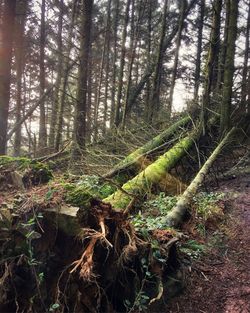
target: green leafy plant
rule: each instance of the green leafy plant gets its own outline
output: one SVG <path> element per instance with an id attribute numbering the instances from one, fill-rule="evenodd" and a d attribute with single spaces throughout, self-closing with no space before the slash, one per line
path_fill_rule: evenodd
<path id="1" fill-rule="evenodd" d="M 181 251 L 188 255 L 192 258 L 197 259 L 205 252 L 206 248 L 207 247 L 203 244 L 202 244 L 195 240 L 189 240 L 183 244 L 182 245 L 180 248 Z"/>

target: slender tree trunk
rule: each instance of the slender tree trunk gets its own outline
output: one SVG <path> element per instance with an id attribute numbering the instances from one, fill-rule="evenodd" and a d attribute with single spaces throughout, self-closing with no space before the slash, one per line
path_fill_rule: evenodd
<path id="1" fill-rule="evenodd" d="M 248 85 L 247 90 L 247 101 L 246 105 L 247 109 L 247 113 L 250 114 L 250 71 L 248 74 L 248 83 L 247 87 Z"/>
<path id="2" fill-rule="evenodd" d="M 196 64 L 194 76 L 194 100 L 197 100 L 198 98 L 200 82 L 201 61 L 202 45 L 203 28 L 204 22 L 205 4 L 205 0 L 200 0 L 200 9 L 199 13 L 198 30 L 197 50 L 196 55 Z"/>
<path id="3" fill-rule="evenodd" d="M 120 112 L 121 114 L 121 103 L 123 87 L 124 68 L 125 64 L 126 45 L 127 33 L 127 29 L 129 18 L 129 11 L 131 0 L 127 0 L 126 5 L 124 20 L 124 26 L 122 36 L 121 52 L 120 59 L 119 75 L 118 80 L 118 86 L 117 99 L 115 109 L 115 118 L 114 123 L 116 127 L 118 127 L 121 121 Z"/>
<path id="4" fill-rule="evenodd" d="M 250 32 L 250 3 L 249 1 L 248 8 L 248 14 L 246 30 L 246 36 L 245 47 L 244 60 L 242 76 L 242 80 L 241 99 L 241 109 L 245 111 L 246 111 L 246 106 L 247 88 L 247 76 L 249 69 L 248 65 L 250 53 L 250 38 L 249 40 Z"/>
<path id="5" fill-rule="evenodd" d="M 216 94 L 218 99 L 220 100 L 221 95 L 221 91 L 224 81 L 224 75 L 225 63 L 227 47 L 227 42 L 229 22 L 230 2 L 230 0 L 225 0 L 226 10 L 226 14 L 224 30 L 223 39 L 221 46 L 219 58 L 219 69 L 217 79 Z"/>
<path id="6" fill-rule="evenodd" d="M 75 109 L 74 129 L 73 140 L 73 144 L 71 158 L 71 163 L 73 170 L 76 164 L 73 162 L 79 160 L 84 153 L 85 149 L 86 137 L 86 123 L 87 101 L 87 83 L 88 79 L 87 75 L 88 71 L 89 60 L 91 24 L 93 0 L 84 0 L 82 4 L 81 29 L 80 54 L 79 62 L 80 62 L 78 74 L 77 99 Z"/>
<path id="7" fill-rule="evenodd" d="M 7 129 L 9 108 L 10 92 L 11 66 L 12 55 L 13 35 L 15 15 L 16 0 L 5 0 L 4 3 L 2 23 L 0 33 L 1 40 L 0 41 L 0 155 L 6 153 L 7 139 Z"/>
<path id="8" fill-rule="evenodd" d="M 127 84 L 125 93 L 125 97 L 123 113 L 122 118 L 122 129 L 124 129 L 126 121 L 128 108 L 129 94 L 130 94 L 132 79 L 132 73 L 134 64 L 135 56 L 137 45 L 139 34 L 139 29 L 141 18 L 143 14 L 144 10 L 144 8 L 142 8 L 142 4 L 141 0 L 139 3 L 138 14 L 138 18 L 136 23 L 136 27 L 135 28 L 134 22 L 135 18 L 134 17 L 135 11 L 134 7 L 135 5 L 134 0 L 132 0 L 131 19 L 131 32 L 130 53 L 130 60 L 128 70 Z M 145 3 L 144 6 L 145 8 Z"/>
<path id="9" fill-rule="evenodd" d="M 105 62 L 109 51 L 107 51 L 107 44 L 109 36 L 109 29 L 108 29 L 110 22 L 110 16 L 111 4 L 111 0 L 108 1 L 107 10 L 107 18 L 105 28 L 105 35 L 103 47 L 101 62 L 100 73 L 98 85 L 98 90 L 97 103 L 95 104 L 94 117 L 94 141 L 96 141 L 98 136 L 98 128 L 99 130 L 98 123 L 98 117 L 100 104 L 101 98 L 101 92 L 103 81 L 104 72 L 105 66 Z"/>
<path id="10" fill-rule="evenodd" d="M 23 0 L 18 2 L 16 10 L 17 10 L 17 15 L 15 23 L 15 48 L 16 70 L 17 87 L 16 106 L 15 119 L 15 123 L 19 123 L 21 118 L 22 102 L 22 80 L 24 64 L 23 65 L 24 49 L 24 31 L 25 27 L 26 15 L 28 2 L 27 0 Z M 21 140 L 21 125 L 19 125 L 16 130 L 15 134 L 14 145 L 14 156 L 20 156 Z"/>
<path id="11" fill-rule="evenodd" d="M 207 132 L 206 131 L 208 116 L 208 110 L 207 110 L 210 106 L 211 102 L 211 98 L 212 84 L 213 80 L 218 78 L 214 76 L 215 68 L 215 64 L 217 64 L 217 57 L 219 50 L 220 30 L 221 20 L 222 0 L 215 0 L 213 4 L 213 11 L 212 26 L 210 36 L 210 43 L 207 60 L 206 69 L 204 89 L 202 99 L 202 106 L 201 119 L 203 126 L 203 133 Z"/>
<path id="12" fill-rule="evenodd" d="M 106 131 L 107 118 L 108 110 L 108 95 L 109 79 L 110 73 L 109 75 L 110 67 L 110 42 L 111 22 L 111 0 L 109 0 L 108 4 L 107 13 L 107 30 L 106 28 L 107 36 L 107 47 L 105 72 L 105 83 L 104 102 L 104 108 L 103 119 L 103 123 L 102 127 L 103 135 L 105 135 Z"/>
<path id="13" fill-rule="evenodd" d="M 237 24 L 238 12 L 239 0 L 230 0 L 229 24 L 228 31 L 227 49 L 226 56 L 224 76 L 223 97 L 222 96 L 221 111 L 220 128 L 221 134 L 226 132 L 230 129 L 230 125 L 231 117 L 230 119 L 231 111 L 231 105 L 232 91 L 233 83 L 234 67 L 235 49 L 235 45 L 237 34 Z"/>
<path id="14" fill-rule="evenodd" d="M 116 83 L 117 67 L 116 63 L 117 59 L 117 35 L 119 16 L 119 0 L 114 0 L 114 5 L 115 3 L 114 10 L 113 29 L 112 31 L 114 40 L 113 46 L 113 50 L 112 67 L 113 68 L 112 75 L 112 81 L 111 86 L 112 84 L 111 93 L 111 107 L 110 122 L 110 126 L 111 128 L 114 124 L 115 114 L 114 115 L 115 110 L 116 94 Z"/>
<path id="15" fill-rule="evenodd" d="M 166 33 L 166 29 L 167 23 L 166 19 L 168 8 L 168 0 L 165 0 L 164 5 L 161 24 L 161 32 L 159 46 L 158 45 L 157 60 L 155 66 L 154 74 L 152 83 L 153 87 L 151 98 L 151 103 L 149 107 L 147 120 L 151 123 L 153 116 L 157 112 L 159 108 L 160 94 L 160 90 L 161 74 L 163 62 L 164 51 L 163 46 Z"/>
<path id="16" fill-rule="evenodd" d="M 179 22 L 178 23 L 178 28 L 176 42 L 175 52 L 174 59 L 174 63 L 172 71 L 170 86 L 169 97 L 168 106 L 169 116 L 171 116 L 172 110 L 173 101 L 173 97 L 175 85 L 177 74 L 178 65 L 179 59 L 179 52 L 181 44 L 182 34 L 183 28 L 184 26 L 185 12 L 187 4 L 187 2 L 186 0 L 182 0 L 181 2 Z"/>
<path id="17" fill-rule="evenodd" d="M 39 82 L 40 84 L 40 96 L 41 98 L 45 91 L 45 42 L 46 38 L 45 29 L 45 11 L 46 9 L 45 4 L 45 0 L 42 0 L 41 7 L 41 15 L 40 36 L 40 58 L 39 62 L 40 72 Z M 41 150 L 41 154 L 45 153 L 44 152 L 44 148 L 46 148 L 47 144 L 47 134 L 46 121 L 45 102 L 41 100 L 40 105 L 40 111 L 39 132 L 39 147 Z"/>
<path id="18" fill-rule="evenodd" d="M 147 62 L 150 62 L 151 60 L 151 45 L 152 21 L 152 0 L 149 0 L 148 7 L 147 29 Z M 150 115 L 150 109 L 151 105 L 150 96 L 150 88 L 151 84 L 150 83 L 150 79 L 149 79 L 146 84 L 146 91 L 145 108 L 144 117 L 147 122 Z"/>
<path id="19" fill-rule="evenodd" d="M 76 5 L 78 1 L 79 0 L 74 0 L 72 9 L 70 26 L 68 36 L 67 42 L 68 44 L 65 55 L 63 58 L 62 63 L 63 61 L 63 67 L 61 75 L 62 75 L 61 82 L 61 87 L 62 89 L 59 94 L 58 116 L 55 139 L 55 151 L 59 151 L 60 146 L 62 137 L 63 125 L 63 118 L 65 106 L 66 95 L 66 91 L 68 82 L 68 78 L 71 67 L 70 62 L 70 54 L 72 47 L 72 39 L 74 27 L 76 12 Z"/>
<path id="20" fill-rule="evenodd" d="M 55 139 L 56 125 L 59 106 L 60 93 L 61 93 L 60 89 L 62 80 L 63 70 L 63 45 L 62 40 L 63 20 L 63 16 L 64 0 L 60 0 L 59 7 L 58 31 L 57 36 L 57 53 L 58 57 L 57 70 L 57 76 L 55 89 L 54 100 L 52 106 L 51 116 L 50 123 L 49 144 L 49 147 L 54 150 L 55 143 Z"/>

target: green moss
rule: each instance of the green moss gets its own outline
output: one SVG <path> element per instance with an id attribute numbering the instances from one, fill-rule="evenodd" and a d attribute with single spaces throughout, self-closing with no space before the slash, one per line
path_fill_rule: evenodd
<path id="1" fill-rule="evenodd" d="M 23 176 L 23 182 L 25 186 L 36 185 L 37 185 L 41 183 L 47 183 L 53 176 L 51 171 L 47 165 L 43 163 L 29 159 L 30 158 L 19 157 L 1 156 L 0 159 L 0 168 L 5 169 L 11 171 L 16 171 L 20 172 Z"/>
<path id="2" fill-rule="evenodd" d="M 64 189 L 67 191 L 66 194 L 66 201 L 72 205 L 79 206 L 88 206 L 91 199 L 94 198 L 102 199 L 108 196 L 113 193 L 116 189 L 117 188 L 107 183 L 104 183 L 100 182 L 100 180 L 98 176 L 96 176 L 92 175 L 92 176 L 87 175 L 82 177 L 82 178 L 78 183 L 74 184 L 68 184 L 70 183 L 63 184 Z"/>
<path id="3" fill-rule="evenodd" d="M 3 167 L 12 166 L 19 169 L 24 169 L 28 167 L 31 163 L 33 161 L 27 158 L 21 157 L 2 156 L 1 155 L 0 159 L 0 166 Z"/>
<path id="4" fill-rule="evenodd" d="M 143 171 L 122 186 L 123 190 L 136 196 L 143 196 L 151 190 L 153 184 L 157 184 L 168 171 L 178 162 L 180 158 L 184 156 L 191 147 L 195 139 L 198 134 L 194 133 L 193 135 L 190 135 L 181 140 L 172 148 L 164 154 L 158 158 L 155 162 L 150 165 Z M 120 190 L 119 190 L 112 195 L 104 199 L 105 202 L 110 202 L 115 208 L 120 209 L 125 209 L 133 197 L 126 194 Z"/>

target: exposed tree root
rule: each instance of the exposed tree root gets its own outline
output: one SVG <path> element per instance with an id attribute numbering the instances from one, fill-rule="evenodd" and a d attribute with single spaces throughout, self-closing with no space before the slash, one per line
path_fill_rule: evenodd
<path id="1" fill-rule="evenodd" d="M 168 231 L 154 232 L 149 233 L 147 238 L 136 232 L 128 219 L 127 214 L 113 210 L 110 205 L 97 200 L 93 200 L 89 209 L 80 210 L 77 216 L 80 232 L 77 238 L 72 237 L 69 232 L 65 233 L 62 228 L 56 228 L 55 219 L 47 219 L 44 210 L 43 217 L 38 224 L 33 216 L 39 214 L 37 210 L 25 210 L 10 228 L 5 238 L 12 237 L 11 241 L 7 242 L 0 250 L 0 311 L 43 312 L 51 308 L 55 311 L 62 312 L 124 312 L 138 309 L 143 303 L 148 305 L 160 299 L 165 289 L 169 271 L 174 272 L 179 269 L 179 263 L 175 245 L 176 241 L 175 234 Z M 23 282 L 29 280 L 29 285 Z"/>

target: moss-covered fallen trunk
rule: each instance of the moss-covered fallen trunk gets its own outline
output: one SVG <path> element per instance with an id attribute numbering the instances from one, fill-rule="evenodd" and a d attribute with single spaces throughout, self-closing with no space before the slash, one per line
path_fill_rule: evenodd
<path id="1" fill-rule="evenodd" d="M 184 221 L 193 198 L 197 192 L 198 188 L 200 187 L 208 173 L 212 165 L 218 156 L 221 152 L 223 148 L 236 133 L 236 128 L 232 128 L 218 145 L 211 155 L 202 167 L 178 201 L 176 205 L 167 215 L 163 222 L 166 226 L 177 227 Z"/>
<path id="2" fill-rule="evenodd" d="M 150 156 L 153 152 L 156 153 L 157 149 L 161 149 L 163 144 L 169 139 L 177 134 L 180 130 L 180 129 L 184 127 L 191 121 L 189 116 L 186 116 L 172 125 L 164 131 L 133 152 L 129 154 L 126 158 L 116 165 L 111 171 L 107 173 L 104 177 L 109 178 L 113 177 L 122 173 L 128 171 L 135 173 L 141 169 L 141 165 L 145 157 Z"/>
<path id="3" fill-rule="evenodd" d="M 136 176 L 123 185 L 122 188 L 103 200 L 104 202 L 111 203 L 113 207 L 119 210 L 124 210 L 133 200 L 137 198 L 141 198 L 147 194 L 151 192 L 152 186 L 158 184 L 164 177 L 168 171 L 174 167 L 177 163 L 187 152 L 193 145 L 196 140 L 200 137 L 200 129 L 197 129 L 182 139 L 176 144 L 168 151 L 157 159 L 157 160 Z"/>

